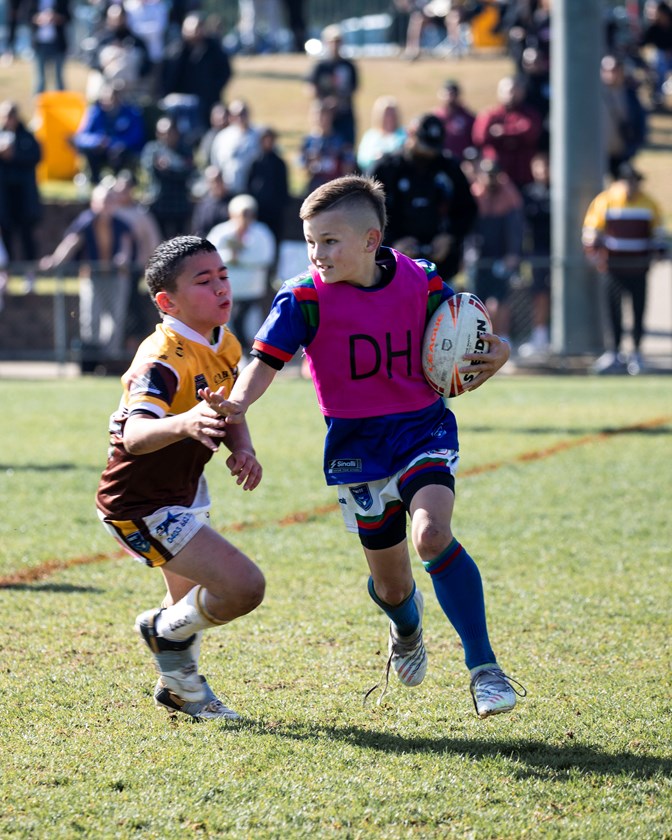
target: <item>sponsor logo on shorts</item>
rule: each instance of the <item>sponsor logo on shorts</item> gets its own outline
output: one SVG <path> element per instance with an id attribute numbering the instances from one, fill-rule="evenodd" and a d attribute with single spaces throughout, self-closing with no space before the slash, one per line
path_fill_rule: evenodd
<path id="1" fill-rule="evenodd" d="M 151 549 L 151 545 L 147 539 L 138 531 L 136 531 L 126 537 L 126 541 L 130 548 L 139 553 L 146 553 Z"/>
<path id="2" fill-rule="evenodd" d="M 353 458 L 351 459 L 332 459 L 329 463 L 328 473 L 358 472 L 362 472 L 362 461 L 358 458 Z"/>
<path id="3" fill-rule="evenodd" d="M 175 541 L 184 528 L 189 522 L 192 517 L 191 512 L 185 512 L 179 515 L 175 515 L 169 512 L 163 522 L 158 525 L 156 529 L 156 535 L 163 538 L 166 543 L 170 545 Z"/>
<path id="4" fill-rule="evenodd" d="M 360 485 L 350 487 L 350 492 L 357 505 L 365 511 L 369 510 L 373 504 L 373 499 L 368 484 L 362 484 Z"/>

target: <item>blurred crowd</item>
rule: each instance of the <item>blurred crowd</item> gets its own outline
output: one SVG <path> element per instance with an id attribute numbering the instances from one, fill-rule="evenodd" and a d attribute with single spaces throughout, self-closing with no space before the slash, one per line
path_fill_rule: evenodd
<path id="1" fill-rule="evenodd" d="M 511 72 L 499 80 L 490 107 L 474 109 L 461 83 L 449 77 L 437 92 L 435 108 L 425 114 L 403 114 L 392 90 L 374 102 L 368 125 L 357 125 L 355 101 L 361 81 L 359 63 L 344 46 L 343 28 L 335 23 L 320 32 L 321 52 L 312 58 L 304 80 L 309 102 L 297 160 L 287 160 L 276 128 L 254 111 L 254 103 L 226 96 L 237 54 L 282 49 L 303 52 L 309 27 L 307 1 L 240 0 L 234 49 L 228 48 L 217 21 L 187 0 L 97 0 L 91 33 L 78 48 L 88 63 L 87 108 L 71 140 L 83 167 L 78 183 L 90 197 L 90 205 L 64 232 L 53 254 L 39 254 L 34 233 L 42 212 L 35 173 L 41 149 L 14 101 L 0 103 L 0 260 L 24 263 L 26 290 L 33 288 L 35 273 L 76 261 L 87 285 L 80 303 L 82 340 L 121 353 L 146 331 L 145 323 L 128 326 L 125 316 L 136 297 L 143 264 L 157 241 L 182 233 L 194 233 L 213 240 L 235 276 L 237 307 L 233 325 L 247 345 L 274 290 L 272 286 L 286 233 L 285 216 L 291 198 L 289 168 L 301 171 L 300 197 L 333 178 L 356 171 L 372 175 L 386 186 L 389 221 L 385 242 L 410 256 L 432 259 L 447 282 L 457 277 L 489 304 L 497 334 L 511 335 L 511 296 L 518 284 L 526 283 L 532 299 L 532 324 L 517 351 L 521 357 L 549 353 L 551 213 L 549 151 L 551 0 L 496 2 L 394 0 L 389 7 L 401 58 L 415 60 L 440 45 L 444 55 L 461 54 L 470 49 L 468 26 L 486 7 L 494 14 L 491 31 L 502 39 L 511 58 Z M 605 51 L 601 61 L 604 167 L 611 181 L 642 180 L 632 163 L 646 142 L 649 113 L 666 110 L 666 95 L 672 92 L 672 9 L 667 3 L 646 1 L 631 15 L 610 13 L 605 22 Z M 1 61 L 13 61 L 17 25 L 23 21 L 30 28 L 35 67 L 35 93 L 66 88 L 65 59 L 69 53 L 70 0 L 8 0 L 7 42 Z M 111 274 L 123 277 L 114 296 L 108 292 Z M 282 30 L 292 33 L 282 46 L 272 35 Z"/>

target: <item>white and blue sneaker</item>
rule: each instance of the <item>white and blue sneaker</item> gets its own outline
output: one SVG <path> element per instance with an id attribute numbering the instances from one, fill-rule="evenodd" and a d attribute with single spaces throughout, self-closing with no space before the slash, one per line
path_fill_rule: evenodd
<path id="1" fill-rule="evenodd" d="M 156 632 L 156 621 L 163 609 L 151 609 L 136 617 L 135 628 L 152 653 L 156 669 L 165 687 L 175 693 L 185 701 L 196 702 L 204 702 L 206 691 L 193 658 L 191 649 L 196 639 L 197 633 L 185 640 L 177 641 L 167 639 Z"/>
<path id="2" fill-rule="evenodd" d="M 157 683 L 154 692 L 154 700 L 157 707 L 164 708 L 170 713 L 180 712 L 200 721 L 214 719 L 237 720 L 241 717 L 234 711 L 226 706 L 214 693 L 204 676 L 198 675 L 205 692 L 204 700 L 197 702 L 185 700 L 165 685 L 161 677 Z"/>
<path id="3" fill-rule="evenodd" d="M 390 622 L 388 649 L 390 663 L 400 681 L 407 686 L 412 687 L 419 685 L 423 680 L 427 671 L 428 661 L 427 655 L 423 640 L 422 624 L 424 608 L 424 600 L 420 590 L 416 589 L 414 599 L 419 615 L 419 624 L 415 632 L 409 636 L 400 636 L 394 622 Z"/>
<path id="4" fill-rule="evenodd" d="M 523 685 L 516 680 L 506 675 L 496 663 L 487 663 L 471 670 L 471 678 L 470 689 L 477 715 L 481 719 L 494 715 L 511 711 L 516 706 L 516 695 L 522 697 L 526 696 L 527 692 Z"/>
<path id="5" fill-rule="evenodd" d="M 424 607 L 424 600 L 420 590 L 416 589 L 414 597 L 419 616 L 418 628 L 409 636 L 403 636 L 399 635 L 396 625 L 390 620 L 388 647 L 388 657 L 381 680 L 364 694 L 364 705 L 375 690 L 383 684 L 376 704 L 380 705 L 386 693 L 389 680 L 389 671 L 392 666 L 400 681 L 407 686 L 412 687 L 419 685 L 423 680 L 427 671 L 428 659 L 423 640 L 422 624 Z"/>

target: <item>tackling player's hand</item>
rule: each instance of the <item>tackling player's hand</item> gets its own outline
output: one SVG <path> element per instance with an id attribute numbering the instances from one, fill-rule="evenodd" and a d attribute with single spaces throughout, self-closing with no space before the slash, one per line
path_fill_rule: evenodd
<path id="1" fill-rule="evenodd" d="M 233 402 L 226 399 L 223 394 L 223 387 L 214 392 L 208 387 L 203 388 L 197 392 L 204 402 L 221 417 L 226 418 L 226 422 L 231 423 L 240 423 L 244 420 L 245 414 L 245 408 L 237 402 Z"/>
<path id="2" fill-rule="evenodd" d="M 481 337 L 489 344 L 488 351 L 484 353 L 477 353 L 467 354 L 463 357 L 466 362 L 478 362 L 478 375 L 464 388 L 464 392 L 476 390 L 497 372 L 509 359 L 511 350 L 508 342 L 493 334 L 483 333 Z M 470 364 L 460 367 L 461 373 L 475 372 L 475 367 Z"/>
<path id="3" fill-rule="evenodd" d="M 243 485 L 243 490 L 254 490 L 259 484 L 262 477 L 262 468 L 255 455 L 252 451 L 244 449 L 239 449 L 232 452 L 226 460 L 226 465 L 230 469 L 231 475 L 235 477 L 237 485 Z"/>

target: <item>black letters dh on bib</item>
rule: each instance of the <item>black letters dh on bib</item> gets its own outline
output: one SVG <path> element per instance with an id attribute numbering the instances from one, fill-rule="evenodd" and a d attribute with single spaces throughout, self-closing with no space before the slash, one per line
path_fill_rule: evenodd
<path id="1" fill-rule="evenodd" d="M 383 358 L 383 351 L 374 337 L 362 334 L 350 335 L 350 374 L 352 380 L 365 379 L 376 375 L 380 369 Z M 386 332 L 386 344 L 385 349 L 386 369 L 388 378 L 392 378 L 392 364 L 395 357 L 406 357 L 406 375 L 410 377 L 412 360 L 411 341 L 411 332 L 409 329 L 406 333 L 406 348 L 398 351 L 393 351 L 391 344 L 391 334 Z M 368 370 L 358 369 L 357 360 L 357 347 L 360 342 L 365 342 L 373 349 L 374 359 L 373 367 Z"/>

